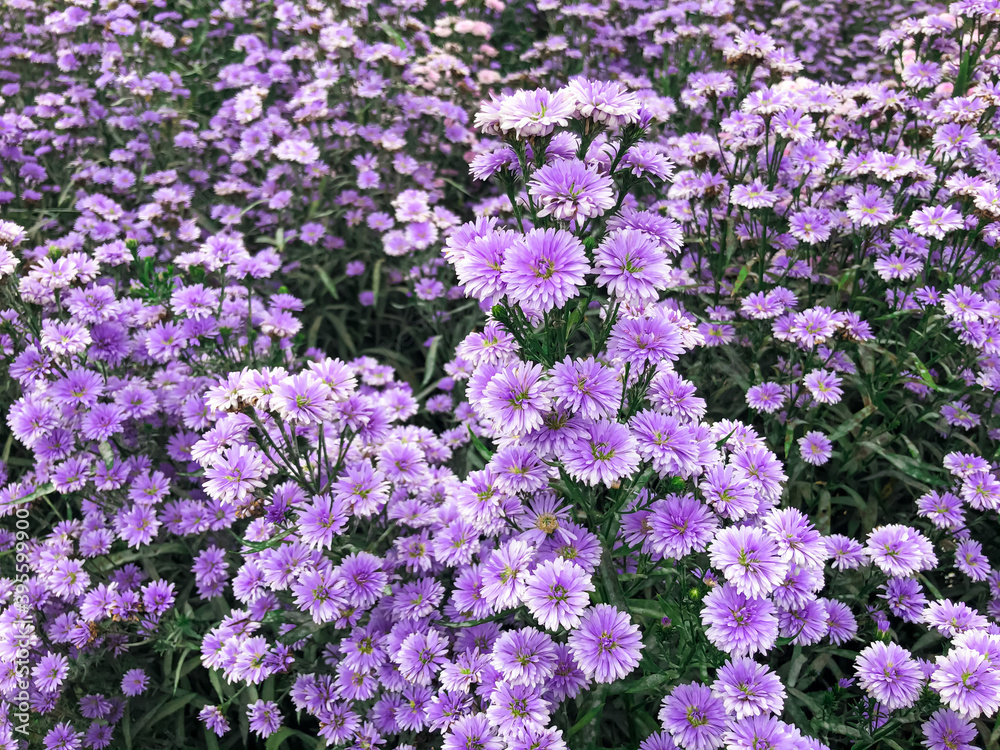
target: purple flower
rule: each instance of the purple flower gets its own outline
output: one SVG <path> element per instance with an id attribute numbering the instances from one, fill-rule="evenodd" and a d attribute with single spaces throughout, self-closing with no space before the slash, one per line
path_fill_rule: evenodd
<path id="1" fill-rule="evenodd" d="M 848 199 L 846 215 L 856 224 L 862 227 L 874 227 L 890 222 L 894 217 L 893 208 L 891 199 L 883 197 L 879 189 L 875 187 L 866 187 L 863 193 L 857 193 Z"/>
<path id="2" fill-rule="evenodd" d="M 777 383 L 769 382 L 764 382 L 749 388 L 746 395 L 747 404 L 753 409 L 767 413 L 773 413 L 784 406 L 786 398 L 785 389 Z"/>
<path id="3" fill-rule="evenodd" d="M 500 131 L 506 133 L 512 130 L 518 138 L 544 136 L 552 133 L 557 125 L 565 126 L 576 112 L 577 107 L 572 93 L 564 88 L 554 93 L 542 88 L 532 90 L 521 90 L 509 96 L 504 97 L 499 103 L 496 119 Z M 492 116 L 476 117 L 476 127 L 481 127 L 492 120 Z"/>
<path id="4" fill-rule="evenodd" d="M 555 671 L 556 655 L 551 637 L 533 628 L 524 628 L 503 633 L 494 644 L 491 658 L 493 666 L 504 676 L 504 680 L 513 685 L 542 686 Z"/>
<path id="5" fill-rule="evenodd" d="M 948 655 L 937 658 L 936 667 L 931 679 L 931 686 L 951 709 L 967 718 L 976 718 L 982 715 L 991 716 L 1000 709 L 1000 674 L 984 655 L 966 647 L 956 647 Z"/>
<path id="6" fill-rule="evenodd" d="M 686 750 L 713 750 L 723 745 L 723 738 L 726 728 L 726 710 L 722 699 L 714 695 L 708 686 L 694 682 L 675 687 L 671 693 L 664 698 L 658 717 L 665 731 L 669 732 L 677 744 Z"/>
<path id="7" fill-rule="evenodd" d="M 747 657 L 735 657 L 718 670 L 716 680 L 712 687 L 714 693 L 722 698 L 726 711 L 733 714 L 739 719 L 762 714 L 772 713 L 780 715 L 784 704 L 785 694 L 780 678 L 764 666 Z"/>
<path id="8" fill-rule="evenodd" d="M 865 551 L 872 562 L 888 576 L 905 577 L 917 572 L 930 568 L 937 564 L 937 559 L 933 552 L 933 547 L 929 540 L 913 528 L 898 524 L 877 527 L 869 535 Z"/>
<path id="9" fill-rule="evenodd" d="M 661 477 L 672 475 L 684 478 L 697 474 L 702 468 L 702 449 L 692 429 L 682 423 L 676 417 L 651 410 L 643 410 L 632 419 L 629 425 L 636 440 L 638 451 L 643 460 L 649 461 Z"/>
<path id="10" fill-rule="evenodd" d="M 825 370 L 820 369 L 812 371 L 806 375 L 803 382 L 815 401 L 822 404 L 837 404 L 843 396 L 843 391 L 840 386 L 841 380 L 836 374 Z"/>
<path id="11" fill-rule="evenodd" d="M 586 436 L 573 440 L 563 456 L 563 463 L 569 475 L 591 486 L 601 484 L 610 485 L 635 471 L 641 461 L 636 448 L 636 441 L 626 426 L 616 422 L 603 420 L 589 423 Z"/>
<path id="12" fill-rule="evenodd" d="M 797 441 L 803 461 L 816 466 L 822 465 L 828 462 L 832 455 L 833 444 L 825 434 L 819 431 L 810 431 Z"/>
<path id="13" fill-rule="evenodd" d="M 710 509 L 690 495 L 669 495 L 663 500 L 654 502 L 646 523 L 649 528 L 649 539 L 653 549 L 662 556 L 673 559 L 680 559 L 692 553 L 703 551 L 716 534 L 718 527 L 718 519 Z"/>
<path id="14" fill-rule="evenodd" d="M 775 606 L 770 600 L 747 597 L 731 585 L 727 584 L 712 589 L 705 598 L 701 616 L 702 623 L 706 628 L 706 636 L 717 647 L 733 656 L 744 656 L 768 652 L 777 640 L 779 626 Z"/>
<path id="15" fill-rule="evenodd" d="M 528 184 L 528 191 L 538 206 L 537 215 L 541 217 L 550 215 L 561 221 L 575 222 L 599 216 L 615 205 L 614 185 L 609 177 L 598 173 L 596 169 L 576 159 L 567 159 L 553 162 L 542 167 L 535 172 Z"/>
<path id="16" fill-rule="evenodd" d="M 265 701 L 260 699 L 248 706 L 247 713 L 250 730 L 261 737 L 266 738 L 278 730 L 281 726 L 282 716 L 276 703 L 272 701 Z"/>
<path id="17" fill-rule="evenodd" d="M 524 595 L 524 601 L 529 611 L 546 629 L 555 630 L 560 627 L 575 628 L 580 625 L 581 615 L 589 604 L 589 593 L 595 590 L 589 575 L 579 566 L 560 557 L 539 564 L 532 572 L 528 579 Z"/>
<path id="18" fill-rule="evenodd" d="M 609 683 L 624 677 L 638 665 L 642 644 L 637 626 L 632 624 L 628 615 L 607 604 L 597 604 L 582 615 L 580 626 L 569 635 L 568 644 L 577 663 L 585 674 L 598 682 Z"/>
<path id="19" fill-rule="evenodd" d="M 571 233 L 556 229 L 533 229 L 515 241 L 507 252 L 502 265 L 502 279 L 507 297 L 512 303 L 525 305 L 528 309 L 543 312 L 565 305 L 567 301 L 579 294 L 579 287 L 585 282 L 585 275 L 591 271 L 583 244 Z"/>
<path id="20" fill-rule="evenodd" d="M 487 713 L 490 723 L 506 736 L 515 736 L 529 729 L 544 727 L 547 722 L 550 709 L 548 703 L 541 697 L 541 688 L 524 685 L 513 685 L 501 680 L 495 687 L 490 695 Z"/>
<path id="21" fill-rule="evenodd" d="M 49 693 L 58 691 L 69 672 L 69 662 L 66 656 L 49 652 L 40 658 L 38 662 L 31 670 L 34 684 L 40 691 Z"/>
<path id="22" fill-rule="evenodd" d="M 859 682 L 869 695 L 890 710 L 894 710 L 911 706 L 919 696 L 924 682 L 922 672 L 907 650 L 894 643 L 875 642 L 862 650 L 856 659 L 856 671 Z"/>
<path id="23" fill-rule="evenodd" d="M 972 723 L 950 709 L 940 708 L 921 726 L 925 739 L 924 743 L 928 750 L 975 750 L 973 744 L 979 732 Z"/>
<path id="24" fill-rule="evenodd" d="M 217 458 L 205 471 L 205 491 L 213 497 L 230 504 L 244 504 L 251 492 L 264 487 L 264 479 L 269 473 L 259 450 L 246 444 L 226 449 L 223 456 Z"/>
<path id="25" fill-rule="evenodd" d="M 482 750 L 503 750 L 504 744 L 492 731 L 486 714 L 478 713 L 462 716 L 452 723 L 444 737 L 442 750 L 468 750 L 473 747 Z"/>
<path id="26" fill-rule="evenodd" d="M 590 80 L 579 77 L 571 80 L 566 90 L 574 102 L 576 109 L 575 116 L 584 119 L 589 119 L 613 129 L 637 120 L 640 104 L 635 95 L 616 82 Z"/>
<path id="27" fill-rule="evenodd" d="M 525 595 L 530 564 L 535 552 L 525 541 L 513 540 L 494 552 L 484 566 L 483 577 L 482 595 L 497 611 L 518 606 Z"/>
<path id="28" fill-rule="evenodd" d="M 609 418 L 617 414 L 622 398 L 622 384 L 616 372 L 591 358 L 574 360 L 567 356 L 563 361 L 555 364 L 551 371 L 551 379 L 549 383 L 549 391 L 555 404 L 590 420 Z"/>
<path id="29" fill-rule="evenodd" d="M 656 310 L 652 313 L 638 318 L 621 318 L 614 325 L 608 343 L 608 353 L 614 358 L 630 365 L 638 372 L 647 365 L 658 365 L 661 360 L 676 361 L 685 350 L 682 334 L 678 325 Z"/>
<path id="30" fill-rule="evenodd" d="M 550 397 L 547 383 L 541 379 L 544 371 L 541 365 L 518 362 L 507 366 L 496 373 L 490 380 L 483 392 L 483 409 L 486 415 L 496 426 L 499 432 L 512 435 L 522 435 L 541 426 L 543 417 L 550 407 Z"/>
<path id="31" fill-rule="evenodd" d="M 731 723 L 725 734 L 725 745 L 728 750 L 760 750 L 764 748 L 781 748 L 806 747 L 805 743 L 796 743 L 789 731 L 791 727 L 772 716 L 759 715 L 739 719 Z"/>
<path id="32" fill-rule="evenodd" d="M 779 548 L 772 539 L 759 529 L 751 527 L 729 527 L 718 533 L 710 549 L 710 558 L 712 565 L 722 571 L 728 581 L 741 593 L 749 597 L 760 598 L 769 594 L 783 581 L 788 567 Z"/>
<path id="33" fill-rule="evenodd" d="M 610 232 L 595 252 L 595 263 L 598 274 L 597 283 L 606 287 L 611 295 L 633 302 L 657 299 L 660 291 L 666 288 L 669 282 L 671 269 L 667 262 L 666 254 L 657 239 L 643 231 L 626 228 Z"/>
<path id="34" fill-rule="evenodd" d="M 393 660 L 399 665 L 401 674 L 409 681 L 421 685 L 430 685 L 434 677 L 446 661 L 448 649 L 446 640 L 436 630 L 429 630 L 425 633 L 412 633 L 407 636 L 393 656 Z"/>
<path id="35" fill-rule="evenodd" d="M 127 671 L 123 676 L 121 683 L 122 692 L 127 696 L 136 696 L 142 694 L 148 685 L 149 679 L 144 670 L 138 668 L 134 668 Z"/>

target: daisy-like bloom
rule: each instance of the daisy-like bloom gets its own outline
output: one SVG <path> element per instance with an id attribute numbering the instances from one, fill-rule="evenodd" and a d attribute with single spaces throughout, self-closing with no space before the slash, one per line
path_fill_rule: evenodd
<path id="1" fill-rule="evenodd" d="M 946 314 L 960 322 L 969 322 L 977 320 L 987 314 L 987 307 L 985 298 L 980 293 L 962 285 L 957 285 L 942 296 L 941 303 Z"/>
<path id="2" fill-rule="evenodd" d="M 758 320 L 771 319 L 782 313 L 784 309 L 784 305 L 773 294 L 761 292 L 755 292 L 750 294 L 742 301 L 740 310 L 741 314 L 748 318 Z"/>
<path id="3" fill-rule="evenodd" d="M 802 459 L 811 465 L 818 466 L 826 464 L 832 456 L 833 444 L 825 434 L 819 431 L 810 431 L 797 441 Z"/>
<path id="4" fill-rule="evenodd" d="M 580 566 L 561 557 L 556 557 L 538 565 L 527 579 L 524 600 L 529 611 L 543 627 L 552 631 L 561 627 L 568 628 L 577 628 L 580 624 L 582 615 L 589 603 L 589 593 L 595 590 L 589 574 Z"/>
<path id="5" fill-rule="evenodd" d="M 750 408 L 770 414 L 783 407 L 786 400 L 786 391 L 780 384 L 772 382 L 764 382 L 747 389 L 746 400 Z"/>
<path id="6" fill-rule="evenodd" d="M 620 318 L 614 325 L 607 344 L 608 353 L 613 358 L 632 365 L 633 371 L 638 372 L 647 365 L 656 365 L 662 360 L 676 361 L 686 348 L 683 335 L 679 325 L 664 314 L 655 309 L 651 314 L 636 318 Z"/>
<path id="7" fill-rule="evenodd" d="M 676 475 L 685 478 L 701 471 L 701 447 L 692 430 L 675 417 L 652 410 L 643 410 L 630 421 L 629 426 L 636 439 L 639 453 L 643 460 L 649 461 L 660 476 Z"/>
<path id="8" fill-rule="evenodd" d="M 809 747 L 806 743 L 796 741 L 802 738 L 793 727 L 772 716 L 759 715 L 740 719 L 730 723 L 724 737 L 726 750 L 762 750 L 766 748 L 780 748 Z"/>
<path id="9" fill-rule="evenodd" d="M 69 660 L 63 655 L 50 652 L 39 659 L 38 663 L 32 668 L 31 672 L 35 686 L 43 693 L 50 693 L 58 691 L 69 672 Z"/>
<path id="10" fill-rule="evenodd" d="M 572 222 L 600 216 L 615 205 L 614 185 L 609 176 L 598 173 L 596 169 L 577 159 L 564 159 L 545 165 L 535 172 L 528 184 L 528 192 L 535 199 L 539 216 L 552 216 L 558 220 Z"/>
<path id="11" fill-rule="evenodd" d="M 726 711 L 741 719 L 751 716 L 770 713 L 781 714 L 786 694 L 779 677 L 764 666 L 747 657 L 735 657 L 718 670 L 716 680 L 712 687 L 714 693 L 722 698 Z"/>
<path id="12" fill-rule="evenodd" d="M 940 708 L 921 727 L 925 738 L 924 743 L 927 750 L 975 750 L 973 743 L 979 733 L 972 723 L 950 709 Z"/>
<path id="13" fill-rule="evenodd" d="M 212 465 L 205 469 L 204 489 L 213 498 L 232 504 L 243 504 L 252 492 L 264 486 L 264 478 L 271 473 L 264 461 L 263 456 L 257 448 L 245 444 L 227 448 L 223 456 L 216 457 Z"/>
<path id="14" fill-rule="evenodd" d="M 783 559 L 795 565 L 815 569 L 822 568 L 829 555 L 821 534 L 801 511 L 795 508 L 774 509 L 764 518 L 764 525 L 767 532 L 777 544 Z"/>
<path id="15" fill-rule="evenodd" d="M 490 722 L 486 714 L 479 713 L 462 716 L 450 725 L 443 739 L 442 750 L 468 750 L 473 747 L 482 750 L 503 750 L 505 744 L 491 731 Z"/>
<path id="16" fill-rule="evenodd" d="M 945 455 L 941 464 L 952 474 L 963 479 L 969 477 L 977 472 L 985 472 L 990 470 L 990 463 L 982 457 L 970 453 L 952 452 Z"/>
<path id="17" fill-rule="evenodd" d="M 666 498 L 653 504 L 650 514 L 646 522 L 649 528 L 649 541 L 653 550 L 666 558 L 680 559 L 693 552 L 703 550 L 713 538 L 718 527 L 718 519 L 710 509 L 690 495 L 671 495 Z"/>
<path id="18" fill-rule="evenodd" d="M 484 566 L 483 575 L 482 595 L 497 611 L 518 606 L 525 595 L 530 564 L 535 552 L 525 541 L 513 540 L 494 552 Z"/>
<path id="19" fill-rule="evenodd" d="M 937 564 L 937 559 L 931 542 L 919 532 L 910 527 L 898 524 L 877 527 L 869 535 L 865 551 L 873 563 L 888 576 L 905 577 L 930 568 Z"/>
<path id="20" fill-rule="evenodd" d="M 568 446 L 562 458 L 566 471 L 573 477 L 591 486 L 601 484 L 610 485 L 635 471 L 640 462 L 636 440 L 625 425 L 607 420 L 602 420 L 588 423 L 586 436 L 575 440 Z"/>
<path id="21" fill-rule="evenodd" d="M 581 119 L 589 119 L 613 129 L 638 120 L 639 101 L 635 95 L 620 84 L 608 81 L 595 81 L 579 77 L 571 80 L 566 88 L 567 93 L 571 96 L 576 106 L 575 116 Z"/>
<path id="22" fill-rule="evenodd" d="M 851 221 L 863 227 L 875 227 L 889 222 L 894 218 L 893 205 L 890 199 L 883 196 L 878 188 L 869 186 L 865 188 L 864 193 L 858 193 L 850 197 L 848 201 L 846 214 Z"/>
<path id="23" fill-rule="evenodd" d="M 917 580 L 910 578 L 891 578 L 882 588 L 885 592 L 879 596 L 886 600 L 891 611 L 897 616 L 908 622 L 919 622 L 923 619 L 923 615 L 927 602 L 921 585 Z"/>
<path id="24" fill-rule="evenodd" d="M 643 647 L 637 626 L 632 623 L 628 615 L 607 604 L 598 604 L 583 613 L 580 626 L 570 634 L 567 642 L 577 663 L 586 676 L 598 682 L 609 683 L 625 677 L 638 665 L 640 652 Z"/>
<path id="25" fill-rule="evenodd" d="M 705 597 L 701 617 L 708 639 L 721 650 L 733 656 L 748 656 L 757 653 L 767 653 L 777 640 L 779 625 L 774 604 L 770 600 L 746 597 L 729 584 L 713 588 Z"/>
<path id="26" fill-rule="evenodd" d="M 406 637 L 392 656 L 393 661 L 399 665 L 400 673 L 410 682 L 420 685 L 430 685 L 436 675 L 447 660 L 448 648 L 447 640 L 434 630 L 411 633 Z"/>
<path id="27" fill-rule="evenodd" d="M 761 180 L 755 179 L 748 185 L 738 185 L 733 187 L 730 196 L 730 202 L 734 205 L 750 209 L 773 207 L 778 199 L 778 194 L 766 188 Z"/>
<path id="28" fill-rule="evenodd" d="M 505 292 L 501 269 L 508 249 L 513 245 L 517 237 L 514 232 L 507 230 L 493 230 L 474 238 L 461 250 L 452 250 L 452 261 L 460 284 L 462 284 L 467 294 L 479 300 L 500 296 Z"/>
<path id="29" fill-rule="evenodd" d="M 552 369 L 549 390 L 556 405 L 563 408 L 569 412 L 579 414 L 586 419 L 593 420 L 610 417 L 617 414 L 621 402 L 623 386 L 616 372 L 591 358 L 574 360 L 567 356 L 565 360 L 556 364 Z"/>
<path id="30" fill-rule="evenodd" d="M 723 738 L 726 727 L 726 710 L 722 699 L 713 694 L 710 688 L 702 684 L 694 682 L 676 686 L 671 693 L 664 698 L 658 717 L 665 731 L 669 732 L 677 744 L 686 750 L 713 750 L 723 745 Z"/>
<path id="31" fill-rule="evenodd" d="M 641 230 L 626 228 L 610 232 L 595 252 L 595 262 L 598 284 L 607 287 L 610 294 L 628 301 L 656 300 L 660 290 L 667 288 L 671 272 L 665 252 L 656 238 Z"/>
<path id="32" fill-rule="evenodd" d="M 583 243 L 569 232 L 556 229 L 534 229 L 518 239 L 508 250 L 502 265 L 502 279 L 508 299 L 512 302 L 523 304 L 531 309 L 546 312 L 556 307 L 562 307 L 570 299 L 576 296 L 590 269 Z"/>
<path id="33" fill-rule="evenodd" d="M 819 599 L 826 611 L 826 617 L 827 635 L 831 643 L 838 645 L 848 642 L 856 635 L 858 627 L 857 622 L 849 607 L 842 602 L 832 599 Z"/>
<path id="34" fill-rule="evenodd" d="M 931 678 L 931 686 L 951 709 L 965 717 L 974 719 L 982 715 L 991 716 L 1000 708 L 1000 671 L 994 669 L 987 658 L 983 654 L 966 647 L 952 648 L 948 655 L 937 657 L 936 668 Z"/>
<path id="35" fill-rule="evenodd" d="M 831 559 L 831 566 L 838 570 L 854 569 L 867 563 L 867 557 L 861 544 L 857 541 L 843 535 L 834 534 L 824 537 L 824 541 Z"/>
<path id="36" fill-rule="evenodd" d="M 547 383 L 541 379 L 544 371 L 541 365 L 516 362 L 503 368 L 492 377 L 483 392 L 483 401 L 485 416 L 490 419 L 501 432 L 511 435 L 522 435 L 541 426 L 543 417 L 549 410 L 551 401 L 547 389 Z"/>
<path id="37" fill-rule="evenodd" d="M 821 209 L 809 207 L 790 215 L 789 220 L 789 233 L 797 239 L 810 245 L 818 244 L 829 239 L 832 229 L 829 213 Z"/>
<path id="38" fill-rule="evenodd" d="M 513 685 L 503 680 L 499 680 L 490 695 L 490 701 L 486 713 L 492 725 L 498 728 L 504 736 L 515 736 L 533 728 L 541 728 L 547 724 L 549 716 L 549 704 L 542 697 L 541 688 L 524 685 Z"/>
<path id="39" fill-rule="evenodd" d="M 733 520 L 738 520 L 757 511 L 760 504 L 756 494 L 742 472 L 730 466 L 719 464 L 707 468 L 701 482 L 700 489 L 706 501 L 723 517 Z"/>
<path id="40" fill-rule="evenodd" d="M 830 308 L 822 306 L 817 306 L 792 315 L 791 323 L 788 329 L 788 336 L 806 348 L 810 348 L 823 343 L 835 334 L 836 330 L 843 324 L 844 320 L 843 316 Z M 775 330 L 776 337 L 785 337 L 776 330 Z M 775 320 L 776 327 L 782 318 Z"/>
<path id="41" fill-rule="evenodd" d="M 943 239 L 947 233 L 963 227 L 964 223 L 963 215 L 954 209 L 946 206 L 937 205 L 916 210 L 912 214 L 909 220 L 909 225 L 917 234 L 938 239 Z"/>
<path id="42" fill-rule="evenodd" d="M 149 679 L 145 672 L 140 668 L 133 668 L 124 673 L 121 683 L 121 687 L 122 691 L 125 695 L 130 697 L 139 695 L 143 693 L 148 685 Z"/>
<path id="43" fill-rule="evenodd" d="M 886 254 L 874 262 L 874 268 L 881 278 L 887 281 L 894 280 L 907 281 L 917 276 L 924 266 L 924 260 L 904 252 Z"/>
<path id="44" fill-rule="evenodd" d="M 943 599 L 930 604 L 924 612 L 922 617 L 923 621 L 940 632 L 948 638 L 961 633 L 985 628 L 990 622 L 976 610 L 963 602 L 953 602 L 947 599 Z"/>
<path id="45" fill-rule="evenodd" d="M 993 473 L 985 471 L 977 472 L 973 473 L 964 480 L 961 489 L 961 498 L 974 509 L 983 511 L 990 510 L 1000 510 L 1000 481 Z"/>
<path id="46" fill-rule="evenodd" d="M 948 491 L 941 492 L 931 491 L 920 497 L 917 501 L 917 514 L 928 519 L 937 527 L 943 529 L 954 529 L 961 528 L 964 524 L 965 515 L 961 498 Z"/>
<path id="47" fill-rule="evenodd" d="M 955 552 L 956 567 L 974 581 L 983 581 L 989 577 L 991 570 L 991 565 L 988 557 L 983 553 L 981 544 L 974 540 L 966 540 L 958 545 Z"/>
<path id="48" fill-rule="evenodd" d="M 248 706 L 247 713 L 250 730 L 263 738 L 271 735 L 281 727 L 281 713 L 276 703 L 272 701 L 257 700 L 256 702 Z"/>
<path id="49" fill-rule="evenodd" d="M 553 132 L 556 126 L 565 126 L 576 112 L 576 103 L 571 92 L 566 89 L 561 89 L 553 93 L 543 88 L 532 90 L 521 90 L 500 100 L 496 118 L 500 132 L 506 134 L 512 131 L 519 138 L 546 136 Z M 482 122 L 488 122 L 493 119 L 484 114 Z M 481 120 L 477 116 L 477 126 Z"/>
<path id="50" fill-rule="evenodd" d="M 523 628 L 502 633 L 493 646 L 491 660 L 494 668 L 502 674 L 505 681 L 513 685 L 541 686 L 554 674 L 556 663 L 556 654 L 553 642 L 550 636 L 533 628 Z"/>
<path id="51" fill-rule="evenodd" d="M 803 382 L 816 402 L 823 404 L 837 404 L 843 396 L 843 390 L 840 386 L 841 378 L 834 373 L 823 369 L 818 369 L 812 371 L 805 376 Z"/>
<path id="52" fill-rule="evenodd" d="M 269 406 L 279 413 L 283 419 L 303 424 L 321 423 L 332 419 L 334 405 L 331 390 L 326 384 L 311 372 L 305 372 L 287 377 L 274 386 Z"/>
<path id="53" fill-rule="evenodd" d="M 875 642 L 863 650 L 856 659 L 856 671 L 860 685 L 868 694 L 888 709 L 893 710 L 909 707 L 915 703 L 921 692 L 924 680 L 920 667 L 907 650 L 894 643 Z"/>
<path id="54" fill-rule="evenodd" d="M 767 596 L 783 581 L 788 569 L 788 565 L 776 543 L 760 529 L 752 527 L 730 527 L 718 532 L 708 554 L 712 565 L 723 572 L 727 580 L 741 593 L 749 597 L 761 598 Z"/>

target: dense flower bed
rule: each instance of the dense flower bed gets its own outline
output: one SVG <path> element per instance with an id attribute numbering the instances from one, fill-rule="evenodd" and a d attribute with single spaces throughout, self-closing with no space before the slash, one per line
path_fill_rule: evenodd
<path id="1" fill-rule="evenodd" d="M 1000 263 L 1000 153 L 996 150 L 1000 79 L 1000 4 L 993 0 L 935 4 L 704 1 L 399 3 L 21 3 L 4 4 L 0 102 L 0 411 L 0 748 L 441 748 L 445 750 L 995 748 L 1000 731 L 1000 463 Z"/>

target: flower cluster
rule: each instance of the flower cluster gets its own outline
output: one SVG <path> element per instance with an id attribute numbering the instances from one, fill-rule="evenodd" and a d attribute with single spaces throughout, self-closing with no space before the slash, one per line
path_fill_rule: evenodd
<path id="1" fill-rule="evenodd" d="M 373 747 L 518 750 L 612 747 L 654 750 L 992 747 L 1000 705 L 1000 462 L 1000 348 L 999 11 L 989 0 L 936 5 L 734 2 L 524 4 L 285 0 L 265 7 L 242 0 L 87 4 L 12 2 L 0 39 L 0 359 L 0 446 L 0 748 Z"/>

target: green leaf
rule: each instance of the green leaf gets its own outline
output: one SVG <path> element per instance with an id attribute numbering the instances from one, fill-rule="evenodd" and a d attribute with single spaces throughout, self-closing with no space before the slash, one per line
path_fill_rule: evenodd
<path id="1" fill-rule="evenodd" d="M 316 264 L 315 269 L 322 283 L 334 299 L 339 300 L 340 298 L 334 282 L 324 269 Z"/>
<path id="2" fill-rule="evenodd" d="M 265 746 L 265 750 L 276 750 L 283 744 L 285 740 L 294 736 L 295 732 L 292 728 L 285 726 L 287 727 L 282 727 L 276 732 L 268 737 Z"/>
<path id="3" fill-rule="evenodd" d="M 842 424 L 835 430 L 829 434 L 830 441 L 836 441 L 845 436 L 860 426 L 862 422 L 878 410 L 874 404 L 868 404 L 859 411 L 848 421 Z"/>
<path id="4" fill-rule="evenodd" d="M 483 459 L 488 462 L 492 459 L 493 454 L 469 428 L 469 432 L 472 444 Z"/>
<path id="5" fill-rule="evenodd" d="M 377 303 L 378 298 L 381 285 L 382 269 L 384 260 L 380 259 L 375 264 L 373 272 L 373 286 L 372 290 L 373 296 L 373 301 Z"/>
<path id="6" fill-rule="evenodd" d="M 439 346 L 442 336 L 436 335 L 431 340 L 426 359 L 424 376 L 421 385 L 422 387 L 427 385 L 433 377 L 438 353 Z"/>
<path id="7" fill-rule="evenodd" d="M 739 290 L 749 276 L 752 260 L 742 267 L 739 272 L 733 288 L 732 295 L 735 298 Z"/>
<path id="8" fill-rule="evenodd" d="M 106 441 L 101 441 L 99 444 L 98 449 L 107 469 L 111 469 L 114 464 L 114 456 L 112 452 L 110 444 Z"/>

